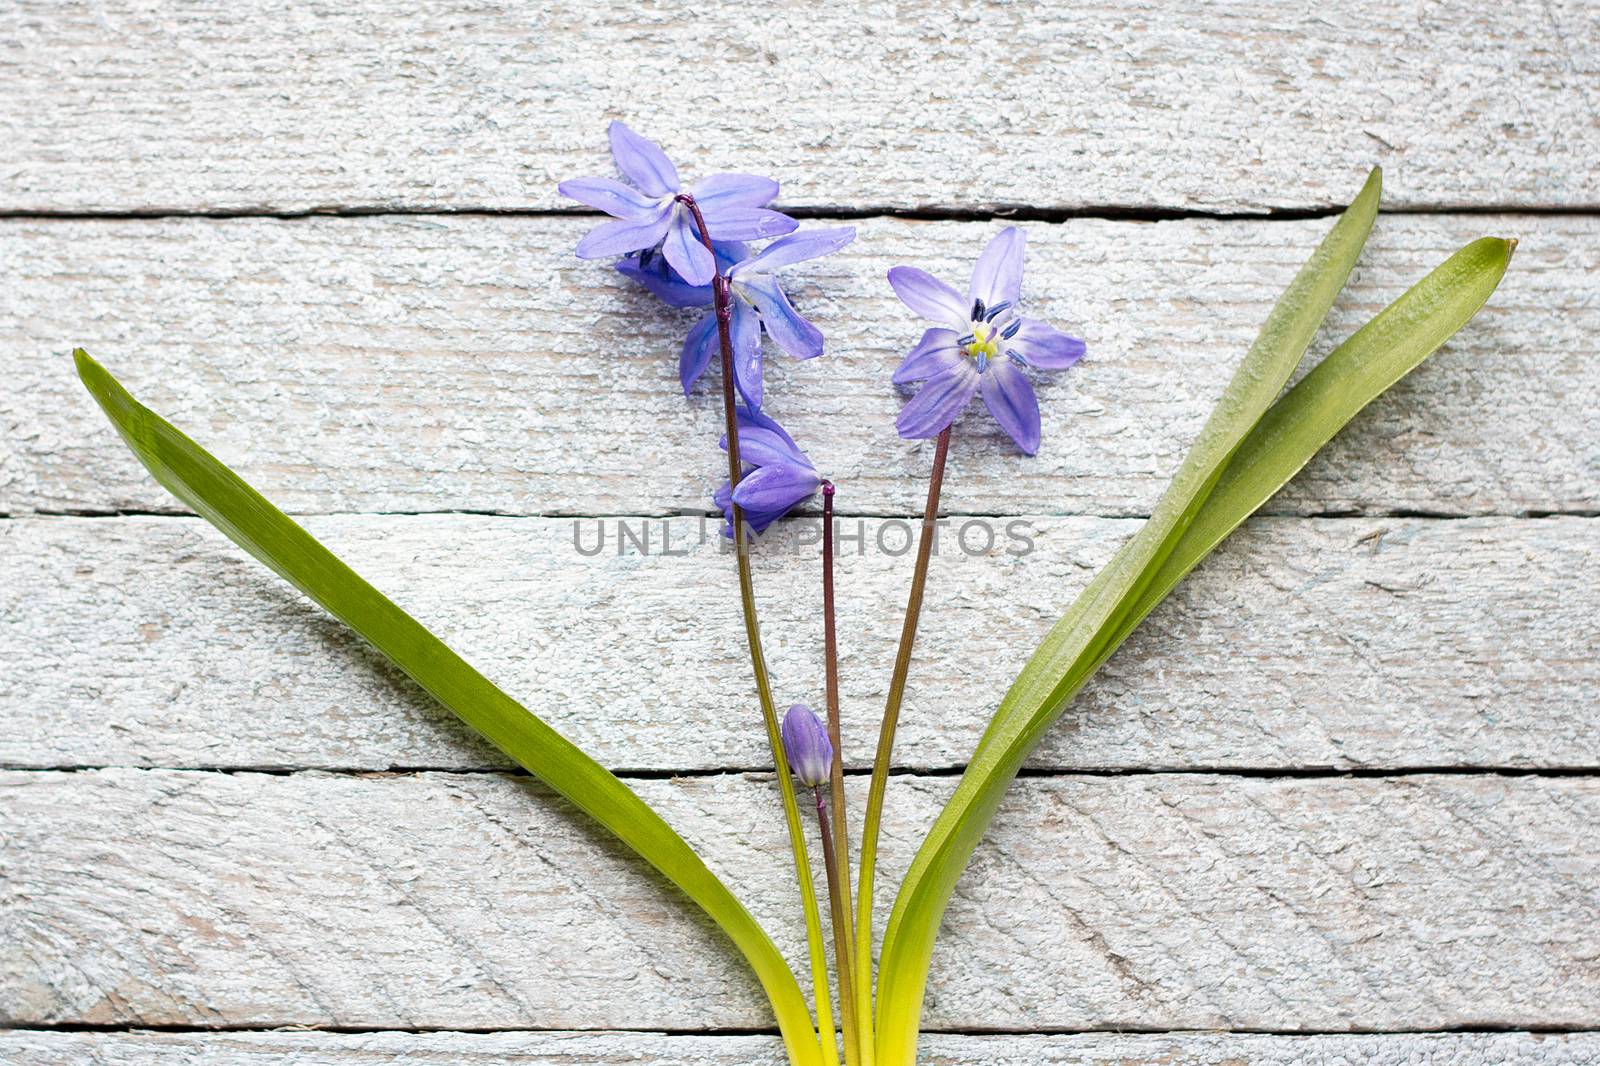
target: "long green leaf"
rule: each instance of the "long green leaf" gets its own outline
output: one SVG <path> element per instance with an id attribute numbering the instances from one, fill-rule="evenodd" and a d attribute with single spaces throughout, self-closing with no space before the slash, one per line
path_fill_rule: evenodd
<path id="1" fill-rule="evenodd" d="M 1356 413 L 1422 362 L 1471 319 L 1495 290 L 1509 265 L 1516 241 L 1483 237 L 1462 248 L 1334 350 L 1268 411 L 1240 446 L 1203 508 L 1126 618 L 1114 643 L 1119 643 L 1211 551 L 1244 520 L 1283 487 Z"/>
<path id="2" fill-rule="evenodd" d="M 541 780 L 615 835 L 687 894 L 730 938 L 750 963 L 771 1001 L 793 1063 L 819 1064 L 820 1052 L 806 1001 L 789 967 L 763 929 L 679 835 L 625 784 L 497 687 L 430 632 L 370 585 L 239 477 L 169 423 L 135 400 L 101 365 L 80 348 L 73 352 L 79 375 L 135 455 L 164 487 L 239 545 L 361 635 L 450 710 Z"/>
<path id="3" fill-rule="evenodd" d="M 1269 408 L 1296 367 L 1350 273 L 1376 217 L 1381 190 L 1381 172 L 1374 170 L 1360 193 L 1282 295 L 1145 526 L 1098 575 L 1047 636 L 1003 698 L 955 792 L 930 831 L 903 881 L 884 937 L 876 1021 L 878 1066 L 910 1066 L 914 1061 L 922 1001 L 935 934 L 958 879 L 1020 765 L 1093 668 L 1111 649 L 1107 646 L 1205 502 L 1239 444 Z"/>

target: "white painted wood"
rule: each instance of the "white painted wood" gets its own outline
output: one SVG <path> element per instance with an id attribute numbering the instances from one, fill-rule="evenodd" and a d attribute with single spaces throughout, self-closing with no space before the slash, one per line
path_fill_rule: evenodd
<path id="1" fill-rule="evenodd" d="M 529 514 L 642 514 L 705 510 L 719 471 L 720 399 L 709 380 L 687 404 L 677 389 L 676 357 L 691 317 L 661 308 L 606 267 L 570 257 L 585 219 L 389 217 L 335 220 L 0 222 L 0 257 L 9 271 L 0 301 L 0 512 L 176 508 L 176 503 L 138 468 L 77 382 L 66 354 L 82 342 L 133 389 L 291 512 L 479 510 Z M 1290 513 L 1357 510 L 1480 513 L 1600 509 L 1600 268 L 1600 217 L 1384 217 L 1312 357 L 1317 357 L 1469 239 L 1493 232 L 1523 239 L 1503 288 L 1458 339 L 1364 414 L 1269 508 Z M 1078 368 L 1043 381 L 1044 447 L 1037 459 L 1021 457 L 978 405 L 960 425 L 944 497 L 951 513 L 1147 514 L 1282 289 L 1326 230 L 1329 222 L 1078 222 L 1029 226 L 1028 308 L 1088 338 L 1090 354 Z M 892 421 L 902 402 L 886 377 L 924 327 L 892 296 L 883 275 L 892 264 L 912 261 L 959 280 L 997 224 L 861 221 L 857 243 L 841 255 L 796 269 L 792 294 L 830 338 L 831 353 L 806 364 L 771 355 L 769 410 L 788 425 L 840 490 L 845 513 L 920 514 L 931 448 L 897 439 Z"/>
<path id="2" fill-rule="evenodd" d="M 79 1033 L 0 1030 L 0 1057 L 17 1066 L 362 1066 L 616 1066 L 647 1063 L 657 1066 L 785 1066 L 782 1046 L 775 1037 L 670 1035 L 657 1033 L 535 1033 L 389 1032 L 350 1034 L 316 1032 L 174 1033 Z M 1350 1066 L 1591 1066 L 1600 1060 L 1600 1037 L 1592 1033 L 1556 1034 L 1502 1033 L 1290 1036 L 1190 1032 L 1167 1034 L 1084 1034 L 1043 1036 L 931 1034 L 918 1049 L 924 1066 L 1163 1066 L 1179 1062 L 1192 1066 Z"/>
<path id="3" fill-rule="evenodd" d="M 0 1022 L 271 1027 L 289 1023 L 386 1028 L 638 1028 L 767 1027 L 771 1019 L 736 956 L 635 862 L 526 780 L 495 775 L 275 775 L 117 770 L 0 774 L 0 865 L 8 905 L 0 913 Z M 1016 786 L 954 900 L 936 956 L 925 1023 L 933 1030 L 1234 1028 L 1319 1031 L 1592 1026 L 1600 993 L 1599 780 L 1578 778 L 1419 775 L 1388 779 L 1271 780 L 1193 775 L 1025 779 Z M 770 780 L 714 776 L 637 783 L 794 955 L 800 928 Z M 953 779 L 894 779 L 885 830 L 885 882 L 892 885 Z"/>
<path id="4" fill-rule="evenodd" d="M 1595 121 L 1600 19 L 1589 3 L 1298 3 L 997 5 L 973 2 L 913 7 L 878 0 L 797 5 L 671 2 L 650 5 L 379 0 L 310 8 L 288 2 L 151 4 L 125 0 L 20 0 L 9 7 L 0 119 L 8 161 L 0 177 L 0 208 L 30 210 L 314 209 L 327 206 L 558 207 L 557 180 L 609 170 L 604 123 L 621 116 L 662 141 L 689 176 L 730 169 L 773 173 L 790 203 L 848 205 L 1119 205 L 1238 210 L 1344 202 L 1370 163 L 1390 166 L 1395 204 L 1595 205 L 1600 202 L 1600 144 Z"/>
<path id="5" fill-rule="evenodd" d="M 1033 760 L 1041 768 L 1600 766 L 1600 519 L 1274 519 L 1250 522 L 1152 617 L 1070 710 Z M 343 628 L 196 518 L 12 519 L 0 527 L 0 764 L 37 767 L 116 764 L 168 766 L 478 767 L 508 765 Z M 461 516 L 328 516 L 309 521 L 310 530 L 537 713 L 611 767 L 651 769 L 761 768 L 770 765 L 743 650 L 731 559 L 698 518 L 628 522 L 653 552 L 617 554 L 617 522 L 604 522 L 607 551 L 587 559 L 572 544 L 596 545 L 601 522 Z M 1131 519 L 999 519 L 996 550 L 981 556 L 984 528 L 950 525 L 936 560 L 896 755 L 905 767 L 952 767 L 965 761 L 994 705 L 1045 631 L 1138 523 Z M 911 564 L 902 550 L 906 524 L 871 519 L 839 567 L 847 759 L 869 766 Z M 755 564 L 766 642 L 781 702 L 822 703 L 817 549 L 772 543 Z"/>

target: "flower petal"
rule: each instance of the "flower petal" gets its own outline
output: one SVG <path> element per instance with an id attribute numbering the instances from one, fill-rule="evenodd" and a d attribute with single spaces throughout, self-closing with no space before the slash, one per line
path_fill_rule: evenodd
<path id="1" fill-rule="evenodd" d="M 1023 318 L 1021 327 L 1009 344 L 1030 365 L 1041 369 L 1060 370 L 1070 368 L 1084 355 L 1086 348 L 1084 341 L 1069 335 L 1040 320 Z"/>
<path id="2" fill-rule="evenodd" d="M 725 273 L 729 273 L 733 266 L 750 257 L 749 247 L 744 243 L 736 241 L 720 241 L 714 240 L 713 245 L 718 269 Z"/>
<path id="3" fill-rule="evenodd" d="M 740 394 L 750 408 L 758 411 L 763 398 L 760 320 L 755 310 L 741 300 L 735 299 L 732 307 L 731 336 L 735 383 Z"/>
<path id="4" fill-rule="evenodd" d="M 991 239 L 982 252 L 974 269 L 969 288 L 969 311 L 971 302 L 980 299 L 990 308 L 1004 301 L 1016 305 L 1019 300 L 1023 267 L 1025 236 L 1022 230 L 1013 226 L 1005 229 Z"/>
<path id="5" fill-rule="evenodd" d="M 797 228 L 798 222 L 783 213 L 762 208 L 730 207 L 709 210 L 701 207 L 707 228 L 716 241 L 741 241 L 763 239 L 789 233 Z"/>
<path id="6" fill-rule="evenodd" d="M 745 513 L 746 520 L 757 533 L 761 532 L 794 507 L 815 493 L 820 485 L 820 479 L 815 470 L 809 467 L 780 464 L 760 468 L 742 478 L 730 497 Z"/>
<path id="7" fill-rule="evenodd" d="M 897 266 L 888 271 L 888 280 L 898 296 L 906 306 L 924 318 L 962 328 L 970 321 L 970 305 L 956 290 L 922 270 L 907 266 Z"/>
<path id="8" fill-rule="evenodd" d="M 704 372 L 719 345 L 715 313 L 711 312 L 705 315 L 691 328 L 680 353 L 679 366 L 680 381 L 685 395 L 689 395 L 699 376 Z"/>
<path id="9" fill-rule="evenodd" d="M 708 214 L 718 208 L 741 207 L 759 208 L 768 205 L 778 194 L 779 184 L 774 180 L 761 176 L 737 173 L 718 173 L 704 178 L 692 187 L 691 193 L 704 212 Z"/>
<path id="10" fill-rule="evenodd" d="M 895 425 L 900 436 L 909 439 L 920 439 L 934 437 L 953 422 L 978 389 L 980 374 L 970 361 L 964 359 L 945 371 L 929 379 L 901 411 Z"/>
<path id="11" fill-rule="evenodd" d="M 637 283 L 670 307 L 680 308 L 709 306 L 713 301 L 713 291 L 710 285 L 694 286 L 684 281 L 675 271 L 666 268 L 665 260 L 658 256 L 652 258 L 651 266 L 640 266 L 639 256 L 629 256 L 615 263 L 615 269 L 624 276 Z"/>
<path id="12" fill-rule="evenodd" d="M 894 384 L 904 384 L 930 378 L 948 369 L 963 358 L 957 342 L 959 338 L 954 329 L 932 328 L 926 331 L 916 346 L 906 356 L 890 378 Z"/>
<path id="13" fill-rule="evenodd" d="M 671 220 L 671 204 L 664 205 L 658 216 L 636 220 L 624 219 L 603 224 L 586 235 L 576 247 L 575 253 L 579 258 L 592 259 L 624 254 L 653 246 L 663 239 Z"/>
<path id="14" fill-rule="evenodd" d="M 761 324 L 779 347 L 793 357 L 801 359 L 813 358 L 822 354 L 825 339 L 820 330 L 797 313 L 776 280 L 768 274 L 739 282 L 744 299 L 750 300 L 759 310 Z"/>
<path id="15" fill-rule="evenodd" d="M 690 285 L 709 285 L 716 273 L 716 264 L 712 253 L 706 249 L 695 230 L 688 212 L 681 209 L 675 209 L 663 241 L 662 252 L 668 263 Z"/>
<path id="16" fill-rule="evenodd" d="M 564 181 L 558 184 L 557 189 L 560 195 L 605 212 L 617 218 L 630 219 L 642 219 L 655 213 L 660 206 L 655 199 L 644 195 L 634 188 L 616 180 L 602 177 L 592 177 Z"/>
<path id="17" fill-rule="evenodd" d="M 850 243 L 855 235 L 854 227 L 838 227 L 792 234 L 773 242 L 755 256 L 740 263 L 729 276 L 739 273 L 770 273 L 784 267 L 830 254 Z"/>
<path id="18" fill-rule="evenodd" d="M 1040 441 L 1040 410 L 1032 387 L 1023 371 L 1007 360 L 1000 359 L 991 362 L 986 372 L 981 375 L 981 388 L 984 401 L 989 410 L 999 424 L 1026 454 L 1032 455 L 1037 452 Z"/>
<path id="19" fill-rule="evenodd" d="M 642 191 L 653 198 L 678 192 L 679 180 L 674 164 L 655 143 L 641 136 L 619 121 L 612 121 L 607 130 L 613 158 L 620 171 Z"/>
<path id="20" fill-rule="evenodd" d="M 736 410 L 741 458 L 741 462 L 758 466 L 781 464 L 812 466 L 810 462 L 789 434 L 773 419 L 763 413 L 740 405 Z M 724 434 L 719 446 L 726 452 L 728 440 Z"/>

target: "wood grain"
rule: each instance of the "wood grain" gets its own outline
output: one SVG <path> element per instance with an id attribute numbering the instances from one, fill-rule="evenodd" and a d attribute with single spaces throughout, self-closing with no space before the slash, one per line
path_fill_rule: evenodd
<path id="1" fill-rule="evenodd" d="M 795 272 L 789 290 L 830 339 L 822 361 L 768 360 L 769 404 L 835 482 L 861 548 L 842 562 L 847 758 L 865 764 L 907 571 L 902 516 L 918 510 L 930 450 L 895 439 L 889 370 L 921 329 L 882 283 L 888 266 L 911 261 L 957 281 L 998 223 L 953 218 L 1029 217 L 1028 309 L 1088 338 L 1089 359 L 1041 385 L 1045 448 L 1024 460 L 980 413 L 962 421 L 944 499 L 950 515 L 900 737 L 884 844 L 893 885 L 996 700 L 1048 625 L 1147 513 L 1270 306 L 1330 222 L 1289 219 L 1345 202 L 1373 163 L 1387 171 L 1384 215 L 1313 359 L 1473 236 L 1522 239 L 1506 283 L 1457 340 L 1363 415 L 1148 621 L 1045 740 L 959 889 L 935 961 L 922 1062 L 1076 1066 L 1600 1066 L 1600 422 L 1600 5 L 1406 2 L 909 6 L 885 0 L 794 5 L 375 0 L 346 4 L 13 0 L 0 24 L 0 717 L 0 942 L 0 1026 L 0 1061 L 28 1066 L 780 1064 L 768 1012 L 733 952 L 656 877 L 477 741 L 345 631 L 190 517 L 142 473 L 79 387 L 65 354 L 80 343 L 548 720 L 632 781 L 699 848 L 798 959 L 800 936 L 769 777 L 760 743 L 722 556 L 702 519 L 719 467 L 716 393 L 676 394 L 676 349 L 693 316 L 667 311 L 569 249 L 596 219 L 567 215 L 556 181 L 610 170 L 603 127 L 619 117 L 662 142 L 690 179 L 719 169 L 771 172 L 802 215 L 861 218 L 852 248 Z M 769 543 L 756 565 L 780 698 L 819 700 L 815 550 Z M 955 535 L 975 515 L 999 532 L 995 549 L 970 556 Z"/>
<path id="2" fill-rule="evenodd" d="M 0 513 L 175 509 L 176 503 L 143 474 L 76 381 L 67 352 L 83 343 L 139 395 L 294 512 L 475 510 L 523 514 L 661 514 L 704 510 L 719 475 L 720 400 L 706 384 L 686 404 L 677 387 L 676 355 L 692 317 L 664 310 L 603 265 L 573 260 L 569 251 L 589 222 L 576 219 L 392 217 L 326 220 L 17 221 L 0 223 L 0 256 L 11 273 L 0 297 Z M 1461 514 L 1600 510 L 1600 259 L 1600 217 L 1384 217 L 1312 357 L 1319 356 L 1467 240 L 1491 232 L 1523 238 L 1502 290 L 1453 343 L 1356 420 L 1268 509 L 1279 513 L 1394 512 Z M 1090 356 L 1075 370 L 1043 380 L 1044 448 L 1035 460 L 1020 456 L 978 405 L 960 424 L 944 498 L 951 513 L 1146 515 L 1274 302 L 1329 225 L 1325 222 L 1075 222 L 1029 226 L 1028 308 L 1088 338 Z M 769 406 L 840 488 L 843 513 L 918 514 L 931 450 L 893 434 L 900 400 L 886 376 L 923 329 L 882 280 L 889 265 L 911 261 L 960 279 L 996 224 L 860 221 L 858 241 L 841 255 L 797 269 L 791 292 L 831 339 L 830 353 L 807 363 L 769 357 Z"/>
<path id="3" fill-rule="evenodd" d="M 705 1036 L 651 1033 L 518 1032 L 512 1033 L 380 1033 L 264 1032 L 195 1034 L 177 1033 L 77 1033 L 0 1030 L 0 1057 L 22 1066 L 288 1066 L 601 1066 L 648 1063 L 658 1066 L 782 1066 L 787 1063 L 777 1038 L 761 1036 Z M 1194 1032 L 1169 1034 L 1084 1034 L 1043 1036 L 931 1034 L 923 1039 L 919 1060 L 927 1066 L 1166 1066 L 1179 1062 L 1192 1066 L 1345 1066 L 1357 1062 L 1374 1066 L 1588 1066 L 1600 1061 L 1600 1037 L 1592 1033 L 1558 1034 L 1500 1033 L 1289 1036 Z"/>
<path id="4" fill-rule="evenodd" d="M 1034 758 L 1035 768 L 1576 767 L 1600 763 L 1600 519 L 1280 519 L 1250 522 L 1153 617 L 1082 695 Z M 195 518 L 16 519 L 0 525 L 0 763 L 16 766 L 136 765 L 222 767 L 467 768 L 508 765 L 347 631 Z M 653 549 L 618 548 L 617 522 L 461 516 L 329 516 L 310 521 L 312 531 L 535 711 L 611 767 L 653 770 L 758 769 L 771 765 L 754 709 L 731 571 L 713 525 L 689 518 L 627 522 Z M 996 547 L 981 555 L 989 526 L 952 523 L 940 545 L 896 754 L 903 767 L 946 768 L 964 763 L 997 699 L 1051 623 L 1138 524 L 1128 519 L 996 519 Z M 847 759 L 868 766 L 910 564 L 905 524 L 872 519 L 839 567 Z M 817 549 L 769 542 L 755 570 L 779 700 L 822 703 Z M 573 546 L 596 546 L 603 526 L 607 551 L 588 559 Z"/>
<path id="5" fill-rule="evenodd" d="M 277 775 L 115 770 L 78 773 L 0 773 L 0 869 L 8 903 L 0 915 L 0 1024 L 678 1029 L 768 1027 L 770 1017 L 737 957 L 641 867 L 527 780 L 496 775 Z M 1461 1027 L 1575 1027 L 1589 1023 L 1600 985 L 1599 859 L 1591 845 L 1600 826 L 1600 780 L 1472 775 L 1299 780 L 1149 774 L 1116 778 L 1027 778 L 1017 784 L 957 894 L 936 953 L 925 1024 L 935 1031 L 1225 1028 L 1328 1031 Z M 636 782 L 790 951 L 802 940 L 770 779 L 717 776 Z M 892 884 L 953 780 L 895 778 L 885 824 L 886 883 Z"/>
<path id="6" fill-rule="evenodd" d="M 552 208 L 558 179 L 612 170 L 604 146 L 605 122 L 620 116 L 661 140 L 689 176 L 730 169 L 769 172 L 783 181 L 786 203 L 849 206 L 1116 206 L 1245 211 L 1344 202 L 1372 162 L 1390 166 L 1392 205 L 1600 205 L 1600 142 L 1596 122 L 1600 14 L 1580 0 L 1544 4 L 1296 3 L 1004 5 L 973 0 L 921 8 L 883 0 L 746 7 L 675 0 L 647 5 L 387 0 L 309 8 L 295 3 L 149 5 L 128 0 L 21 0 L 11 5 L 1 67 L 0 134 L 7 146 L 0 210 L 301 210 L 331 207 Z"/>

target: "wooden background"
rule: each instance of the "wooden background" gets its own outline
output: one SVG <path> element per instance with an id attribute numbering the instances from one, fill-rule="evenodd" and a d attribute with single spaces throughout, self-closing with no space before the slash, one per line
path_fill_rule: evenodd
<path id="1" fill-rule="evenodd" d="M 927 1002 L 927 1063 L 1598 1063 L 1600 1052 L 1600 8 L 1593 0 L 1175 5 L 645 2 L 0 0 L 0 1062 L 33 1064 L 772 1063 L 781 1057 L 768 1012 L 736 956 L 664 886 L 146 478 L 75 382 L 67 352 L 80 343 L 499 681 L 656 802 L 798 957 L 800 932 L 738 628 L 729 559 L 698 538 L 719 461 L 715 393 L 676 394 L 675 351 L 687 322 L 569 250 L 594 221 L 555 196 L 558 179 L 608 171 L 603 126 L 616 117 L 659 139 L 685 172 L 770 171 L 796 214 L 859 226 L 854 246 L 801 272 L 793 295 L 829 337 L 823 360 L 771 360 L 771 408 L 810 449 L 869 545 L 841 563 L 848 762 L 861 786 L 910 560 L 871 547 L 918 509 L 931 449 L 895 438 L 889 370 L 920 329 L 881 280 L 900 261 L 958 279 L 1003 218 L 1027 222 L 1031 310 L 1088 339 L 1086 362 L 1043 383 L 1044 448 L 1021 458 L 982 415 L 961 422 L 948 477 L 947 514 L 1020 522 L 1035 552 L 938 558 L 892 782 L 885 856 L 893 885 L 1006 683 L 1051 622 L 1145 515 L 1280 290 L 1373 163 L 1386 168 L 1386 209 L 1313 359 L 1470 237 L 1519 237 L 1513 268 L 1485 311 L 1437 356 L 1365 413 L 1159 610 L 1067 713 L 1016 786 L 950 908 Z M 767 553 L 757 577 L 781 700 L 821 699 L 814 556 Z M 685 557 L 577 553 L 599 517 L 693 545 Z"/>

